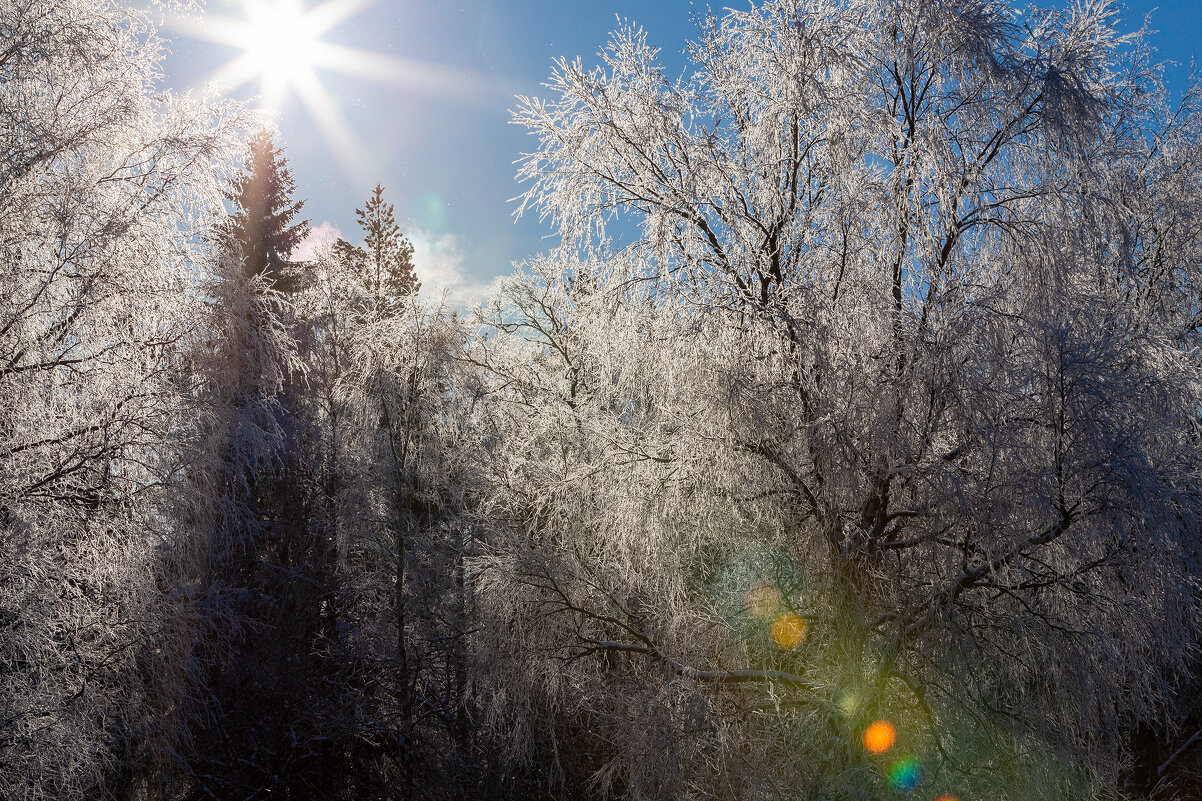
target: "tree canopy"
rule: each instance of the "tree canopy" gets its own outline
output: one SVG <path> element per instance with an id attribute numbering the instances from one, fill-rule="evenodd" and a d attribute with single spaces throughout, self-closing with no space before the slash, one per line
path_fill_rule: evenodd
<path id="1" fill-rule="evenodd" d="M 198 801 L 215 798 L 426 799 L 962 799 L 1167 801 L 1202 789 L 1202 484 L 1201 480 L 1202 86 L 1171 104 L 1145 33 L 1124 34 L 1110 4 L 1019 11 L 998 0 L 769 0 L 700 17 L 684 73 L 667 73 L 644 30 L 622 22 L 595 64 L 557 60 L 542 98 L 519 97 L 513 119 L 532 133 L 518 208 L 552 223 L 558 247 L 519 266 L 470 312 L 433 302 L 420 291 L 415 254 L 379 184 L 357 214 L 364 242 L 316 242 L 303 265 L 292 258 L 309 229 L 281 140 L 245 104 L 158 92 L 161 45 L 149 16 L 106 0 L 0 0 L 0 480 L 0 797 L 30 800 Z"/>
<path id="2" fill-rule="evenodd" d="M 1196 293 L 1200 232 L 1187 199 L 1198 185 L 1197 89 L 1170 107 L 1142 37 L 1119 35 L 1108 5 L 1017 12 L 1001 2 L 776 2 L 706 17 L 689 52 L 693 68 L 678 79 L 666 73 L 642 29 L 623 25 L 593 66 L 558 60 L 545 98 L 520 98 L 514 117 L 538 139 L 518 172 L 528 183 L 521 205 L 554 224 L 566 247 L 510 285 L 491 320 L 529 343 L 494 368 L 514 403 L 503 506 L 521 533 L 482 570 L 496 582 L 498 629 L 522 632 L 513 670 L 561 676 L 547 704 L 572 704 L 599 739 L 618 744 L 599 776 L 631 795 L 688 795 L 703 774 L 720 783 L 729 759 L 767 767 L 740 780 L 810 797 L 869 797 L 889 787 L 889 771 L 865 761 L 856 736 L 876 717 L 906 720 L 898 735 L 949 791 L 982 796 L 1060 797 L 1068 774 L 1049 770 L 1055 753 L 1086 795 L 1115 783 L 1133 724 L 1164 719 L 1197 632 L 1198 511 Z M 646 738 L 618 735 L 632 710 L 600 690 L 618 670 L 642 677 L 634 704 L 665 728 Z M 635 223 L 641 235 L 619 253 L 609 252 L 606 228 L 614 217 Z M 761 586 L 780 597 L 763 624 L 750 611 Z M 805 643 L 783 648 L 776 630 L 800 631 Z M 759 704 L 777 708 L 775 717 L 739 714 Z M 798 742 L 804 757 L 774 758 Z"/>

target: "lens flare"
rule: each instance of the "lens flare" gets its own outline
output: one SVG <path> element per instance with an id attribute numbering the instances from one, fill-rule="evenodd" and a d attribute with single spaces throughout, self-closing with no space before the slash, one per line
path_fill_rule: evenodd
<path id="1" fill-rule="evenodd" d="M 960 801 L 956 796 L 950 794 L 947 794 L 936 797 L 933 801 Z"/>
<path id="2" fill-rule="evenodd" d="M 791 651 L 797 649 L 807 636 L 807 626 L 805 620 L 795 613 L 787 612 L 776 619 L 771 628 L 771 638 L 778 648 Z"/>
<path id="3" fill-rule="evenodd" d="M 889 780 L 894 789 L 903 792 L 907 792 L 914 789 L 921 780 L 921 767 L 918 761 L 912 757 L 905 757 L 894 762 L 890 767 L 888 775 Z"/>
<path id="4" fill-rule="evenodd" d="M 863 743 L 866 750 L 873 754 L 883 754 L 892 748 L 896 739 L 896 730 L 890 722 L 883 720 L 878 720 L 869 725 L 863 734 Z"/>
<path id="5" fill-rule="evenodd" d="M 765 582 L 757 585 L 748 591 L 746 598 L 747 611 L 754 617 L 764 619 L 770 618 L 779 611 L 782 600 L 782 595 L 779 589 L 773 585 Z"/>

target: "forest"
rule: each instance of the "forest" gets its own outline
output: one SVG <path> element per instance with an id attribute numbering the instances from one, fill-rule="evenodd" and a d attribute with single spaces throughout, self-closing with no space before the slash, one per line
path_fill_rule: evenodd
<path id="1" fill-rule="evenodd" d="M 269 799 L 930 800 L 1200 799 L 1202 786 L 1202 83 L 1172 99 L 1148 35 L 1124 32 L 1109 1 L 1019 11 L 1002 0 L 766 0 L 700 15 L 684 75 L 668 70 L 642 28 L 620 22 L 597 58 L 551 63 L 543 96 L 514 99 L 513 122 L 531 132 L 515 208 L 553 226 L 552 247 L 513 268 L 482 305 L 460 309 L 421 290 L 422 268 L 382 185 L 356 211 L 360 230 L 294 259 L 310 225 L 282 140 L 247 103 L 162 89 L 163 41 L 152 17 L 117 0 L 0 0 L 0 798 L 16 801 L 244 801 Z"/>

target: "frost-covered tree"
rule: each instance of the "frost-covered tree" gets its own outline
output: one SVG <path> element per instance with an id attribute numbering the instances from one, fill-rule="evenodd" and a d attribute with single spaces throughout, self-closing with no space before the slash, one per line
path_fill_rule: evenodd
<path id="1" fill-rule="evenodd" d="M 192 336 L 202 306 L 194 281 L 200 239 L 221 213 L 222 182 L 231 175 L 248 119 L 240 107 L 157 91 L 154 84 L 161 48 L 146 15 L 103 0 L 5 0 L 0 7 L 0 312 L 0 595 L 0 797 L 25 799 L 126 797 L 151 784 L 174 756 L 181 671 L 175 632 L 189 605 L 156 583 L 180 540 L 165 487 L 171 482 L 188 398 L 178 380 L 181 350 Z"/>
<path id="2" fill-rule="evenodd" d="M 494 521 L 511 521 L 508 545 L 477 561 L 482 610 L 497 633 L 490 687 L 518 742 L 545 749 L 563 779 L 630 797 L 713 796 L 876 797 L 913 755 L 924 765 L 923 791 L 1003 798 L 1084 796 L 1115 783 L 1135 724 L 1160 725 L 1198 630 L 1197 274 L 1201 252 L 1192 200 L 1201 178 L 1196 91 L 1170 109 L 1141 36 L 1120 36 L 1109 4 L 1018 11 L 998 1 L 778 0 L 704 19 L 685 75 L 669 77 L 640 29 L 622 27 L 591 70 L 578 60 L 557 62 L 546 99 L 522 98 L 514 117 L 539 139 L 519 172 L 529 183 L 522 206 L 553 222 L 566 248 L 508 285 L 489 317 L 497 332 L 477 358 L 496 378 L 498 436 L 509 440 L 496 473 Z M 898 743 L 886 758 L 867 755 L 859 737 L 877 717 L 896 723 Z M 638 225 L 632 244 L 613 254 L 605 231 L 613 217 Z"/>
<path id="3" fill-rule="evenodd" d="M 322 646 L 334 578 L 335 548 L 320 520 L 321 486 L 314 466 L 320 458 L 319 434 L 310 414 L 301 353 L 305 331 L 294 304 L 310 277 L 290 261 L 291 253 L 308 228 L 295 218 L 304 202 L 294 200 L 295 182 L 271 131 L 260 131 L 250 142 L 243 169 L 227 196 L 235 202 L 234 214 L 213 232 L 212 310 L 205 322 L 206 336 L 194 355 L 196 394 L 195 441 L 186 494 L 200 501 L 192 523 L 195 538 L 208 547 L 203 571 L 195 579 L 206 626 L 195 646 L 188 707 L 189 741 L 182 798 L 232 797 L 258 793 L 311 793 L 334 798 L 344 766 L 340 743 L 329 730 L 341 700 L 338 670 Z"/>
<path id="4" fill-rule="evenodd" d="M 346 668 L 344 713 L 338 720 L 358 769 L 344 780 L 348 793 L 396 798 L 461 798 L 481 771 L 468 721 L 467 642 L 470 627 L 462 558 L 472 542 L 466 512 L 477 485 L 479 447 L 469 417 L 471 399 L 461 355 L 466 333 L 461 323 L 443 309 L 409 294 L 381 304 L 373 274 L 347 263 L 337 242 L 312 261 L 314 283 L 297 297 L 299 314 L 309 327 L 305 359 L 316 427 L 321 430 L 325 529 L 337 552 L 337 578 L 324 602 L 329 653 Z"/>

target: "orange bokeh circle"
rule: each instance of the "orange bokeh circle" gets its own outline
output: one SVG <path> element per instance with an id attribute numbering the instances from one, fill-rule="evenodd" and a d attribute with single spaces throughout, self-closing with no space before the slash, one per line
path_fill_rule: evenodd
<path id="1" fill-rule="evenodd" d="M 883 754 L 893 747 L 896 739 L 896 731 L 892 724 L 884 720 L 878 720 L 869 725 L 863 734 L 863 741 L 865 749 L 873 754 Z"/>

